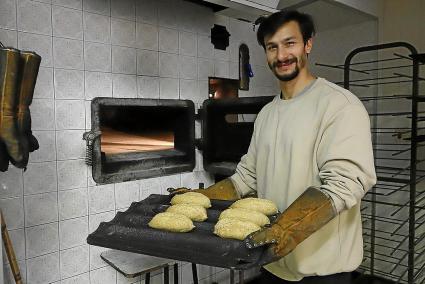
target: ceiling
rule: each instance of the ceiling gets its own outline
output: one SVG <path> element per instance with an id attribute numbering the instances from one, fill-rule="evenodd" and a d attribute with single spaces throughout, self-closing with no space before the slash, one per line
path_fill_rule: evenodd
<path id="1" fill-rule="evenodd" d="M 341 3 L 341 0 L 280 0 L 277 5 L 277 9 L 295 9 L 302 12 L 307 13 L 312 15 L 315 21 L 317 29 L 317 32 L 321 32 L 338 28 L 357 24 L 373 20 L 376 20 L 376 17 Z M 271 13 L 254 8 L 254 4 L 260 0 L 185 0 L 187 1 L 209 7 L 216 13 L 226 16 L 250 22 L 254 22 L 260 15 L 268 14 Z"/>
<path id="2" fill-rule="evenodd" d="M 317 32 L 321 32 L 338 28 L 357 24 L 377 19 L 373 16 L 332 0 L 281 0 L 278 5 L 278 9 L 296 9 L 299 11 L 312 15 L 316 24 Z"/>

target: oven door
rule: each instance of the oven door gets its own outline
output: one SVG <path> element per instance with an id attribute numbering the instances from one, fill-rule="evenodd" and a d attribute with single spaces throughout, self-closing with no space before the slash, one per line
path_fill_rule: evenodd
<path id="1" fill-rule="evenodd" d="M 201 143 L 203 154 L 203 165 L 205 170 L 214 175 L 224 177 L 232 175 L 235 171 L 237 165 L 243 155 L 247 152 L 253 131 L 255 118 L 262 108 L 274 98 L 273 96 L 256 97 L 218 100 L 213 99 L 205 100 L 200 114 L 202 121 L 202 138 Z"/>

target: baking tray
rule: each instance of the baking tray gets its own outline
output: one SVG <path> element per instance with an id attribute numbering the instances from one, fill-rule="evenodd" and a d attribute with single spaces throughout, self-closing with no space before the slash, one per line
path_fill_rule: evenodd
<path id="1" fill-rule="evenodd" d="M 153 194 L 141 201 L 132 203 L 128 210 L 124 212 L 118 212 L 114 219 L 108 222 L 102 222 L 96 230 L 88 236 L 87 243 L 91 245 L 143 254 L 212 266 L 242 270 L 262 265 L 266 263 L 263 258 L 265 254 L 266 246 L 248 249 L 242 241 L 230 239 L 223 239 L 213 234 L 214 226 L 221 212 L 229 207 L 234 202 L 219 200 L 211 200 L 212 207 L 207 210 L 208 219 L 203 222 L 194 222 L 195 229 L 186 233 L 176 233 L 163 231 L 151 228 L 147 225 L 154 215 L 167 209 L 170 205 L 171 195 L 163 195 Z M 271 221 L 276 216 L 271 216 Z"/>

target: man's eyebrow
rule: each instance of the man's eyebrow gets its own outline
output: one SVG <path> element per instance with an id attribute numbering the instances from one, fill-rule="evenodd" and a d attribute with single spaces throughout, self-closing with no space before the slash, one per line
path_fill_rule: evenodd
<path id="1" fill-rule="evenodd" d="M 297 37 L 293 36 L 288 36 L 290 37 L 287 37 L 280 41 L 281 42 L 287 42 L 295 39 Z M 277 42 L 271 41 L 270 41 L 266 43 L 266 46 L 273 45 L 277 44 Z"/>
<path id="2" fill-rule="evenodd" d="M 293 36 L 290 36 L 288 37 L 283 39 L 282 42 L 285 42 L 293 40 L 297 37 Z"/>

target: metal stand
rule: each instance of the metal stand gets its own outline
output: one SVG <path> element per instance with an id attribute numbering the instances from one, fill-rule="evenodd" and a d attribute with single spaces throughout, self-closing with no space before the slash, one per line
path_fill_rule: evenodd
<path id="1" fill-rule="evenodd" d="M 348 55 L 343 65 L 317 64 L 319 66 L 344 70 L 344 82 L 334 82 L 353 91 L 365 105 L 370 116 L 376 171 L 378 179 L 376 186 L 364 196 L 361 209 L 363 220 L 364 242 L 364 257 L 361 268 L 365 274 L 384 278 L 399 283 L 423 283 L 425 278 L 425 190 L 417 185 L 425 180 L 425 168 L 421 169 L 417 166 L 425 160 L 418 159 L 418 153 L 425 150 L 425 127 L 420 127 L 419 122 L 425 121 L 425 112 L 418 106 L 425 101 L 425 94 L 419 92 L 419 82 L 425 79 L 419 76 L 420 66 L 425 64 L 425 54 L 418 54 L 413 46 L 404 42 L 390 43 L 357 48 Z"/>
<path id="2" fill-rule="evenodd" d="M 353 81 L 359 92 L 361 88 L 378 87 L 385 91 L 384 86 L 396 86 L 401 89 L 409 89 L 408 94 L 390 94 L 384 93 L 382 97 L 378 94 L 373 98 L 359 98 L 366 104 L 372 105 L 374 110 L 371 114 L 375 159 L 378 181 L 374 189 L 364 197 L 365 205 L 362 209 L 364 221 L 365 253 L 365 260 L 362 266 L 366 273 L 382 276 L 387 279 L 394 280 L 398 283 L 418 283 L 424 270 L 424 264 L 419 260 L 419 256 L 424 253 L 424 233 L 420 234 L 420 227 L 424 225 L 425 208 L 422 201 L 425 197 L 425 191 L 417 188 L 417 184 L 425 178 L 425 172 L 418 169 L 418 148 L 423 147 L 424 138 L 420 137 L 418 123 L 423 117 L 423 113 L 418 111 L 418 102 L 424 98 L 419 96 L 418 82 L 425 79 L 419 77 L 419 63 L 417 51 L 412 45 L 402 42 L 391 43 L 357 48 L 347 56 L 344 66 L 344 87 L 349 90 Z M 386 53 L 393 50 L 398 50 L 390 56 L 375 60 L 352 63 L 354 57 L 372 52 Z M 350 67 L 354 64 L 367 67 L 358 70 L 371 74 L 366 78 L 352 80 Z M 411 121 L 400 127 L 390 127 L 384 124 L 395 117 Z M 401 110 L 389 111 L 383 111 L 379 110 L 385 105 L 382 101 L 394 100 L 391 106 L 399 104 Z M 397 100 L 410 100 L 410 109 L 402 108 L 402 103 Z M 407 50 L 410 54 L 404 55 L 400 54 L 401 49 Z M 389 89 L 387 90 L 397 90 L 396 87 Z"/>
<path id="3" fill-rule="evenodd" d="M 150 256 L 133 253 L 122 251 L 115 250 L 111 250 L 101 253 L 101 258 L 107 263 L 127 278 L 134 278 L 138 276 L 144 275 L 145 279 L 144 283 L 149 284 L 150 280 L 151 272 L 163 269 L 163 276 L 164 284 L 169 284 L 169 265 L 173 264 L 174 276 L 174 283 L 178 284 L 179 280 L 178 271 L 178 264 L 173 260 Z"/>
<path id="4" fill-rule="evenodd" d="M 230 284 L 235 284 L 235 271 L 234 269 L 230 269 Z M 239 270 L 239 284 L 244 284 L 244 272 L 243 270 Z"/>

